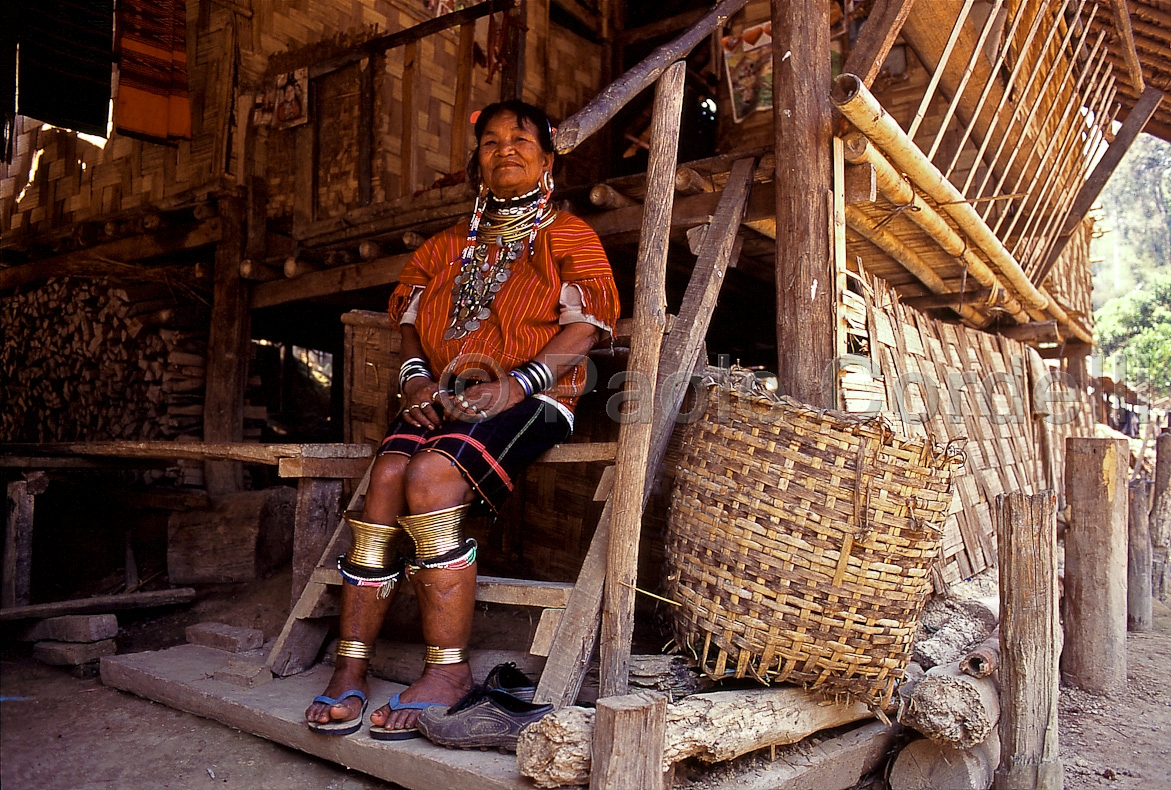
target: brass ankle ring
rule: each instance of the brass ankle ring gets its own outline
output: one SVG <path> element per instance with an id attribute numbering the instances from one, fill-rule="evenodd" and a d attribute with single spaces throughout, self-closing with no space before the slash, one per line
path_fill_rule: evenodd
<path id="1" fill-rule="evenodd" d="M 369 660 L 373 654 L 373 647 L 357 640 L 343 639 L 338 642 L 336 653 L 338 657 Z"/>
<path id="2" fill-rule="evenodd" d="M 468 650 L 465 648 L 441 648 L 427 644 L 425 654 L 425 663 L 441 665 L 459 664 L 468 661 Z"/>

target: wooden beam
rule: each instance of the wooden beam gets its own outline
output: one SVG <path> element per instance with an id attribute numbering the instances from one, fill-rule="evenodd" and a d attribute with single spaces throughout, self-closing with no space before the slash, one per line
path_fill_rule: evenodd
<path id="1" fill-rule="evenodd" d="M 1127 0 L 1109 0 L 1114 15 L 1115 27 L 1132 87 L 1138 92 L 1143 92 L 1145 85 L 1142 70 L 1142 66 L 1137 53 Z"/>
<path id="2" fill-rule="evenodd" d="M 1143 92 L 1104 154 L 1086 181 L 1081 187 L 1066 217 L 1061 233 L 1057 238 L 1048 256 L 1033 278 L 1034 283 L 1042 283 L 1060 257 L 1068 243 L 1092 206 L 1096 201 L 1105 185 L 1138 135 L 1158 108 L 1163 98 L 1163 92 L 1149 86 Z"/>
<path id="3" fill-rule="evenodd" d="M 418 151 L 414 141 L 417 121 L 416 116 L 415 94 L 418 52 L 417 42 L 413 41 L 406 45 L 403 56 L 401 114 L 402 113 L 400 136 L 401 141 L 400 152 L 400 196 L 406 197 L 414 192 L 418 178 Z"/>
<path id="4" fill-rule="evenodd" d="M 189 588 L 171 589 L 147 592 L 127 593 L 7 608 L 0 608 L 0 621 L 24 619 L 39 619 L 74 614 L 94 614 L 129 609 L 171 605 L 189 603 L 196 598 L 196 590 Z"/>
<path id="5" fill-rule="evenodd" d="M 595 37 L 600 37 L 602 24 L 599 14 L 595 14 L 583 6 L 576 0 L 551 0 L 552 4 L 562 9 L 565 13 L 572 17 L 586 29 L 592 32 Z"/>
<path id="6" fill-rule="evenodd" d="M 251 310 L 330 295 L 397 283 L 403 268 L 412 255 L 407 253 L 373 261 L 351 264 L 304 274 L 295 278 L 263 283 L 254 286 L 250 303 Z"/>
<path id="7" fill-rule="evenodd" d="M 502 11 L 508 11 L 518 6 L 521 0 L 490 0 L 486 2 L 428 20 L 415 26 L 366 41 L 341 54 L 310 66 L 309 77 L 313 79 L 356 62 L 367 56 L 384 54 L 391 49 L 409 44 L 447 29 L 473 22 L 482 17 Z"/>
<path id="8" fill-rule="evenodd" d="M 245 240 L 243 224 L 244 206 L 238 198 L 221 198 L 220 205 L 224 235 L 216 250 L 213 278 L 213 297 L 208 345 L 203 430 L 203 438 L 209 442 L 238 442 L 243 439 L 244 395 L 250 346 L 249 283 L 239 275 Z M 206 462 L 204 467 L 206 489 L 213 496 L 243 490 L 242 467 L 237 463 Z"/>
<path id="9" fill-rule="evenodd" d="M 991 288 L 980 288 L 962 292 L 956 292 L 940 294 L 932 294 L 916 297 L 900 298 L 901 303 L 921 311 L 926 310 L 955 307 L 963 303 L 971 304 L 987 299 L 991 292 Z"/>
<path id="10" fill-rule="evenodd" d="M 634 28 L 624 30 L 622 34 L 622 45 L 627 46 L 664 35 L 670 34 L 689 27 L 697 22 L 707 13 L 708 9 L 700 8 L 676 15 Z"/>
<path id="11" fill-rule="evenodd" d="M 358 191 L 358 203 L 362 206 L 370 205 L 373 198 L 373 152 L 375 97 L 375 71 L 382 62 L 381 58 L 372 56 L 359 63 L 360 76 L 359 81 L 359 113 L 357 129 L 358 141 L 358 160 L 357 169 Z"/>
<path id="12" fill-rule="evenodd" d="M 602 624 L 601 661 L 601 693 L 602 697 L 626 694 L 634 614 L 634 595 L 648 461 L 651 448 L 656 381 L 666 317 L 665 274 L 670 241 L 670 222 L 686 69 L 686 61 L 677 61 L 667 68 L 656 86 L 653 115 L 645 210 L 636 274 L 633 332 L 626 390 L 637 407 L 620 425 L 613 495 L 613 518 L 609 543 Z"/>
<path id="13" fill-rule="evenodd" d="M 833 407 L 832 394 L 824 392 L 823 381 L 835 354 L 835 274 L 830 244 L 831 221 L 828 196 L 832 194 L 831 124 L 829 42 L 829 5 L 819 0 L 772 0 L 775 151 L 786 151 L 786 157 L 776 156 L 776 262 L 778 377 L 785 394 L 816 407 Z"/>
<path id="14" fill-rule="evenodd" d="M 842 69 L 843 73 L 854 73 L 868 87 L 872 86 L 914 5 L 914 0 L 876 0 L 851 49 Z"/>
<path id="15" fill-rule="evenodd" d="M 6 525 L 2 571 L 0 575 L 0 607 L 26 606 L 30 601 L 33 529 L 36 492 L 45 490 L 40 482 L 45 480 L 43 473 L 34 472 L 33 475 L 39 475 L 31 490 L 27 480 L 14 481 L 7 483 L 6 510 Z"/>
<path id="16" fill-rule="evenodd" d="M 657 80 L 667 67 L 688 53 L 730 17 L 746 5 L 747 0 L 724 0 L 685 33 L 672 41 L 659 47 L 640 63 L 603 89 L 591 102 L 562 123 L 554 137 L 554 145 L 558 154 L 568 154 L 604 125 L 632 99 Z"/>
<path id="17" fill-rule="evenodd" d="M 1000 657 L 999 680 L 1001 712 L 999 726 L 1001 760 L 993 786 L 998 790 L 1025 788 L 1032 790 L 1059 790 L 1062 786 L 1062 764 L 1058 752 L 1059 659 L 1062 642 L 1058 592 L 1056 494 L 1051 490 L 1033 495 L 1015 493 L 997 495 L 995 509 L 1001 591 L 1000 606 Z"/>
<path id="18" fill-rule="evenodd" d="M 451 130 L 449 169 L 451 173 L 461 172 L 468 164 L 467 142 L 469 121 L 469 103 L 472 86 L 474 58 L 475 23 L 466 23 L 460 27 L 460 35 L 457 54 L 457 66 L 456 89 Z"/>
<path id="19" fill-rule="evenodd" d="M 148 233 L 124 238 L 108 243 L 31 262 L 23 265 L 0 269 L 0 292 L 53 277 L 69 276 L 120 277 L 131 279 L 146 275 L 147 269 L 128 266 L 128 263 L 214 244 L 221 240 L 222 222 L 218 217 L 193 225 L 167 228 L 157 233 Z"/>
<path id="20" fill-rule="evenodd" d="M 244 442 L 228 443 L 152 441 L 111 441 L 106 442 L 49 443 L 45 444 L 0 444 L 0 456 L 16 456 L 29 457 L 39 455 L 59 457 L 68 456 L 91 456 L 130 459 L 174 459 L 238 461 L 258 464 L 277 465 L 282 458 L 371 458 L 374 450 L 368 445 L 335 443 L 319 444 L 267 444 Z"/>

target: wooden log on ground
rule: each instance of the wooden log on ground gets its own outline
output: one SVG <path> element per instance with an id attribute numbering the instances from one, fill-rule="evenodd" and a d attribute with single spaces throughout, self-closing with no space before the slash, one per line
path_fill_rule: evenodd
<path id="1" fill-rule="evenodd" d="M 1127 482 L 1130 451 L 1125 439 L 1066 438 L 1065 480 L 1067 505 L 1070 510 L 1070 522 L 1065 534 L 1064 615 L 1064 647 L 1060 655 L 1063 681 L 1089 692 L 1104 695 L 1120 692 L 1126 688 L 1126 600 Z"/>
<path id="2" fill-rule="evenodd" d="M 172 605 L 190 603 L 196 596 L 196 591 L 190 587 L 137 593 L 127 593 L 8 608 L 0 608 L 0 621 L 54 617 L 63 615 L 99 613 L 129 609 Z"/>
<path id="3" fill-rule="evenodd" d="M 828 704 L 822 699 L 793 686 L 770 689 L 756 689 L 693 695 L 668 706 L 666 716 L 666 732 L 663 756 L 664 767 L 693 756 L 706 763 L 721 762 L 764 747 L 795 743 L 815 732 L 872 717 L 871 711 L 860 702 L 850 705 Z M 565 784 L 585 784 L 590 773 L 594 710 L 567 705 L 522 731 L 517 750 L 517 763 L 522 774 L 534 780 L 541 787 L 553 787 Z"/>
<path id="4" fill-rule="evenodd" d="M 1058 609 L 1056 494 L 1051 490 L 1033 495 L 1015 493 L 997 496 L 995 508 L 1001 597 L 1001 665 L 999 673 L 1002 710 L 1000 725 L 1001 762 L 995 774 L 995 790 L 1062 790 L 1063 770 L 1058 748 L 1059 659 L 1062 637 Z"/>
<path id="5" fill-rule="evenodd" d="M 1156 465 L 1153 483 L 1153 493 L 1154 499 L 1149 517 L 1149 526 L 1152 543 L 1152 591 L 1153 597 L 1165 602 L 1171 594 L 1171 431 L 1164 430 L 1156 440 Z"/>
<path id="6" fill-rule="evenodd" d="M 172 513 L 168 521 L 167 563 L 169 580 L 176 583 L 239 582 L 262 578 L 291 555 L 297 494 L 292 488 L 279 486 L 261 491 L 246 491 L 214 498 L 212 509 Z"/>
<path id="7" fill-rule="evenodd" d="M 998 628 L 986 639 L 978 645 L 970 650 L 961 658 L 960 663 L 961 670 L 966 674 L 979 678 L 988 677 L 998 670 L 1000 659 L 1000 636 Z"/>
<path id="8" fill-rule="evenodd" d="M 592 754 L 596 756 L 592 763 L 590 777 L 590 790 L 621 790 L 625 788 L 643 788 L 650 790 L 669 788 L 673 785 L 673 764 L 664 770 L 663 757 L 667 701 L 665 697 L 645 692 L 637 692 L 630 694 L 600 699 L 595 709 L 595 723 L 592 741 Z"/>
<path id="9" fill-rule="evenodd" d="M 977 745 L 988 737 L 1000 716 L 999 699 L 995 683 L 989 678 L 975 678 L 961 672 L 958 662 L 929 670 L 916 687 L 901 721 L 931 739 L 953 748 L 964 749 Z"/>
<path id="10" fill-rule="evenodd" d="M 892 764 L 888 778 L 889 790 L 988 790 L 1001 757 L 1001 748 L 997 727 L 992 732 L 983 742 L 967 749 L 956 749 L 925 738 L 913 741 L 901 750 Z"/>
<path id="11" fill-rule="evenodd" d="M 1152 481 L 1145 479 L 1131 481 L 1128 488 L 1127 592 L 1127 631 L 1146 632 L 1151 630 L 1153 622 L 1152 601 L 1152 546 L 1149 528 L 1149 506 Z"/>

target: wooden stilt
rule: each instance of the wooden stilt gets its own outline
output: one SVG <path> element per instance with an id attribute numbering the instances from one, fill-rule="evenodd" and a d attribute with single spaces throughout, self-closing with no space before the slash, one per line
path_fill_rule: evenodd
<path id="1" fill-rule="evenodd" d="M 1033 495 L 1015 494 L 999 495 L 995 503 L 1001 592 L 1000 647 L 1001 665 L 999 671 L 1001 715 L 999 729 L 1001 760 L 994 779 L 995 790 L 1062 790 L 1063 770 L 1058 751 L 1058 657 L 1061 651 L 1061 634 L 1058 610 L 1056 515 L 1056 494 L 1052 490 Z"/>
<path id="2" fill-rule="evenodd" d="M 28 474 L 25 480 L 9 482 L 7 486 L 6 525 L 3 566 L 0 576 L 0 607 L 27 606 L 30 602 L 31 561 L 35 496 L 47 488 L 47 478 L 42 471 Z"/>
<path id="3" fill-rule="evenodd" d="M 1125 439 L 1066 438 L 1065 480 L 1067 505 L 1072 513 L 1065 539 L 1064 615 L 1065 643 L 1061 658 L 1062 677 L 1066 682 L 1091 693 L 1113 694 L 1126 688 L 1126 556 L 1127 486 L 1129 449 Z"/>
<path id="4" fill-rule="evenodd" d="M 223 234 L 215 255 L 213 296 L 208 347 L 204 412 L 204 440 L 208 442 L 240 442 L 243 438 L 244 394 L 250 343 L 249 283 L 239 275 L 245 240 L 245 232 L 241 220 L 245 215 L 245 207 L 238 198 L 223 198 L 219 201 Z M 205 483 L 209 494 L 213 496 L 240 491 L 243 487 L 242 466 L 235 462 L 205 461 Z"/>
<path id="5" fill-rule="evenodd" d="M 622 790 L 626 788 L 643 788 L 653 790 L 672 786 L 662 768 L 663 758 L 667 702 L 665 696 L 642 692 L 597 700 L 592 748 L 593 759 L 590 775 L 590 790 Z"/>
<path id="6" fill-rule="evenodd" d="M 1151 630 L 1153 622 L 1151 575 L 1152 567 L 1152 548 L 1149 527 L 1149 506 L 1152 487 L 1151 480 L 1141 479 L 1130 482 L 1128 492 L 1129 505 L 1128 509 L 1127 576 L 1127 631 L 1146 632 Z"/>
<path id="7" fill-rule="evenodd" d="M 1153 502 L 1149 517 L 1149 526 L 1152 543 L 1152 596 L 1164 602 L 1171 593 L 1171 431 L 1164 430 L 1156 441 L 1156 465 L 1153 483 Z"/>
<path id="8" fill-rule="evenodd" d="M 784 393 L 813 406 L 834 407 L 832 388 L 822 386 L 835 354 L 835 272 L 832 258 L 830 203 L 827 198 L 832 192 L 831 74 L 829 56 L 830 5 L 819 0 L 772 0 L 775 150 L 787 153 L 776 158 L 776 264 L 778 375 Z"/>

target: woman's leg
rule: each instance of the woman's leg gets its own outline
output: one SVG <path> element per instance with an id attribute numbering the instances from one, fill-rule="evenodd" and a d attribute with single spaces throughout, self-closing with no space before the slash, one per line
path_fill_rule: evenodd
<path id="1" fill-rule="evenodd" d="M 411 575 L 419 602 L 424 639 L 427 645 L 438 648 L 467 650 L 475 606 L 476 566 L 474 561 L 469 564 L 457 563 L 457 568 L 420 568 Z M 445 456 L 439 453 L 425 452 L 413 456 L 406 469 L 406 499 L 409 512 L 414 516 L 433 513 L 471 502 L 474 498 L 471 488 L 458 468 Z M 472 678 L 467 660 L 450 663 L 426 663 L 421 677 L 399 696 L 402 702 L 435 702 L 447 705 L 453 704 L 471 688 Z M 419 710 L 391 711 L 384 705 L 371 715 L 371 723 L 391 729 L 406 729 L 414 726 Z"/>
<path id="2" fill-rule="evenodd" d="M 405 512 L 404 479 L 409 458 L 397 453 L 377 457 L 372 470 L 362 518 L 374 524 L 397 526 L 397 518 Z M 340 639 L 356 641 L 372 648 L 394 594 L 383 597 L 384 591 L 375 586 L 358 586 L 347 583 L 342 585 L 342 597 L 340 619 Z M 330 682 L 323 693 L 332 699 L 353 688 L 368 693 L 366 675 L 369 659 L 339 656 Z M 352 697 L 333 705 L 315 702 L 306 711 L 306 720 L 324 724 L 333 721 L 349 721 L 361 715 L 362 706 L 359 699 Z M 391 561 L 395 560 L 398 550 L 392 546 L 388 551 Z"/>

